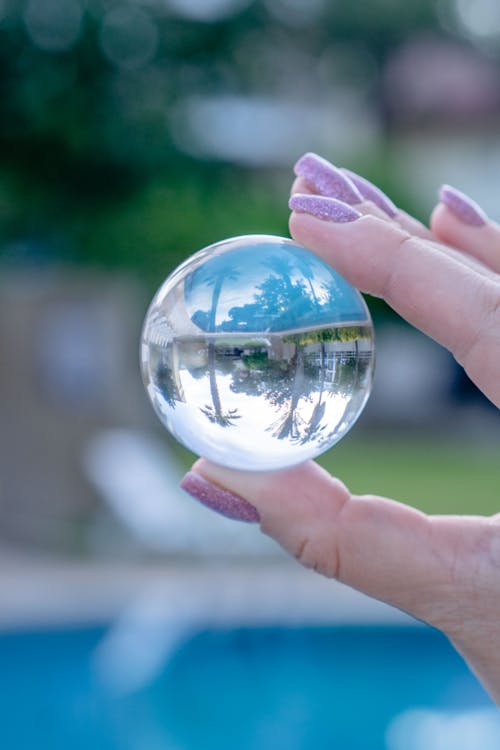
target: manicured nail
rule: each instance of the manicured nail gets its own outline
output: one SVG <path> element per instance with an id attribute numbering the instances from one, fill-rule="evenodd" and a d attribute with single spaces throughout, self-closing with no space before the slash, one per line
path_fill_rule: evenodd
<path id="1" fill-rule="evenodd" d="M 366 199 L 371 201 L 391 217 L 394 218 L 397 214 L 397 207 L 387 195 L 375 185 L 361 176 L 347 169 L 342 168 L 342 171 L 358 189 L 362 196 Z"/>
<path id="2" fill-rule="evenodd" d="M 231 519 L 249 522 L 260 522 L 260 517 L 256 508 L 244 499 L 237 495 L 225 489 L 210 482 L 196 472 L 190 471 L 185 476 L 180 483 L 180 487 L 190 495 L 211 509 Z"/>
<path id="3" fill-rule="evenodd" d="M 440 188 L 439 195 L 439 200 L 460 220 L 466 224 L 478 227 L 487 224 L 487 216 L 480 206 L 468 196 L 450 185 L 445 184 Z"/>
<path id="4" fill-rule="evenodd" d="M 304 178 L 311 186 L 315 191 L 324 196 L 333 197 L 350 205 L 358 204 L 362 202 L 363 198 L 360 192 L 350 179 L 337 168 L 329 162 L 321 157 L 313 153 L 306 153 L 296 163 L 294 169 L 295 174 Z"/>
<path id="5" fill-rule="evenodd" d="M 318 218 L 338 223 L 344 223 L 351 222 L 361 217 L 363 215 L 355 209 L 339 200 L 330 197 L 302 194 L 294 194 L 289 201 L 289 208 L 294 211 L 301 213 L 306 213 Z"/>

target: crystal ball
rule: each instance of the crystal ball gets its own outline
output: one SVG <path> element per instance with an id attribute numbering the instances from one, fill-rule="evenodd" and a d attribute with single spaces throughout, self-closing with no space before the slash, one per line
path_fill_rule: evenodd
<path id="1" fill-rule="evenodd" d="M 276 470 L 298 464 L 327 450 L 347 433 L 365 406 L 371 387 L 374 358 L 373 327 L 368 309 L 360 293 L 317 256 L 289 239 L 264 235 L 235 237 L 209 246 L 189 258 L 168 277 L 155 296 L 146 315 L 142 333 L 141 360 L 144 383 L 159 419 L 180 442 L 192 451 L 224 466 L 243 470 Z"/>

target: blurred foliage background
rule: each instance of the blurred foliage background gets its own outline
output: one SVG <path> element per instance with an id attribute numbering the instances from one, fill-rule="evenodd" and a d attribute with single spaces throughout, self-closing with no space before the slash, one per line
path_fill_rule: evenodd
<path id="1" fill-rule="evenodd" d="M 0 7 L 0 235 L 3 257 L 10 262 L 64 262 L 133 269 L 152 286 L 185 255 L 221 237 L 250 232 L 286 233 L 286 203 L 293 161 L 305 150 L 314 149 L 369 176 L 409 210 L 422 216 L 436 195 L 420 194 L 400 154 L 402 137 L 417 130 L 437 132 L 496 127 L 500 95 L 497 39 L 500 27 L 500 11 L 489 0 L 420 0 L 402 4 L 394 0 L 376 0 L 372 3 L 281 0 L 2 0 Z"/>
<path id="2" fill-rule="evenodd" d="M 319 0 L 0 0 L 0 261 L 2 274 L 63 269 L 81 279 L 97 271 L 104 274 L 99 294 L 124 272 L 144 290 L 144 299 L 183 258 L 214 241 L 248 232 L 287 234 L 287 202 L 294 162 L 304 151 L 313 150 L 372 179 L 402 207 L 426 221 L 440 182 L 450 182 L 474 196 L 493 217 L 500 218 L 498 195 L 500 167 L 500 5 L 494 0 L 383 0 L 342 2 Z M 374 398 L 366 424 L 376 426 L 379 432 L 349 439 L 321 460 L 359 492 L 388 493 L 432 511 L 498 510 L 498 432 L 492 428 L 492 413 L 455 365 L 411 342 L 404 349 L 399 336 L 384 355 L 384 324 L 394 325 L 394 317 L 382 303 L 371 299 L 381 341 L 378 382 L 386 396 Z M 53 476 L 78 461 L 76 448 L 64 459 L 69 433 L 75 430 L 75 392 L 84 393 L 78 378 L 94 373 L 92 342 L 102 325 L 94 321 L 87 330 L 77 314 L 78 334 L 87 331 L 88 356 L 85 361 L 69 330 L 62 330 L 63 312 L 50 336 L 69 345 L 73 359 L 67 380 L 51 387 L 63 401 L 64 382 L 73 382 L 67 423 L 54 421 L 53 431 L 63 445 L 48 461 L 47 425 L 59 406 L 36 417 L 19 381 L 14 397 L 2 387 L 5 470 L 18 466 L 1 510 L 4 519 L 35 505 L 61 498 L 52 519 L 68 505 L 66 491 L 47 488 L 45 502 L 39 473 L 19 491 L 29 432 L 33 465 L 54 466 Z M 126 424 L 134 398 L 118 394 L 117 377 L 109 375 L 111 397 L 101 395 L 83 421 L 91 432 L 89 413 Z M 141 310 L 129 323 L 128 368 L 136 378 L 135 349 Z M 66 350 L 49 347 L 43 357 L 64 370 L 69 360 Z M 15 437 L 10 404 L 17 400 L 26 413 Z M 23 334 L 16 332 L 4 313 L 4 332 L 19 347 Z M 89 521 L 88 501 L 81 501 L 77 515 L 84 525 Z M 449 407 L 463 407 L 460 418 L 450 417 Z M 4 353 L 4 363 L 19 356 Z M 390 426 L 392 438 L 380 435 Z M 412 440 L 408 430 L 421 430 Z"/>

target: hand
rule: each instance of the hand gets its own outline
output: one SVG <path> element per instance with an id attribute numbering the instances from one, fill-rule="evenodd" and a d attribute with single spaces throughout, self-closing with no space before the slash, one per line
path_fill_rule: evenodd
<path id="1" fill-rule="evenodd" d="M 200 459 L 181 483 L 185 490 L 209 506 L 234 518 L 260 521 L 262 531 L 275 539 L 304 565 L 395 606 L 444 631 L 500 705 L 500 513 L 492 517 L 429 516 L 392 500 L 371 496 L 353 496 L 344 485 L 311 461 L 281 473 L 246 473 L 227 469 Z M 448 348 L 478 387 L 500 407 L 500 227 L 487 219 L 479 207 L 453 188 L 442 188 L 440 202 L 432 216 L 430 230 L 397 208 L 382 192 L 358 176 L 338 169 L 314 155 L 305 155 L 296 165 L 297 178 L 292 189 L 290 231 L 295 239 L 333 265 L 353 286 L 384 299 L 404 318 Z"/>

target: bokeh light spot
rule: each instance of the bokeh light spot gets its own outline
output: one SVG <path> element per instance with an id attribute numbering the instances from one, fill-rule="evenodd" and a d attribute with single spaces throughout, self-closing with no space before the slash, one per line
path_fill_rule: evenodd
<path id="1" fill-rule="evenodd" d="M 303 25 L 313 25 L 317 23 L 319 18 L 325 10 L 326 4 L 326 0 L 309 0 L 308 4 L 301 0 L 266 0 L 266 8 L 271 15 L 292 26 Z"/>
<path id="2" fill-rule="evenodd" d="M 461 26 L 473 36 L 481 38 L 490 38 L 500 36 L 500 5 L 497 0 L 455 0 L 456 13 Z"/>
<path id="3" fill-rule="evenodd" d="M 79 0 L 29 0 L 24 12 L 24 20 L 27 31 L 33 42 L 40 48 L 46 51 L 57 52 L 65 51 L 71 48 L 79 38 L 82 22 L 83 12 Z"/>
<path id="4" fill-rule="evenodd" d="M 196 20 L 208 22 L 218 21 L 236 14 L 251 4 L 252 0 L 169 0 L 168 4 L 170 8 L 182 16 Z"/>
<path id="5" fill-rule="evenodd" d="M 155 54 L 158 46 L 158 31 L 157 27 L 149 15 L 139 8 L 128 6 L 121 6 L 110 10 L 105 16 L 102 23 L 100 39 L 103 52 L 110 61 L 119 67 L 127 69 L 137 69 L 151 61 Z"/>

